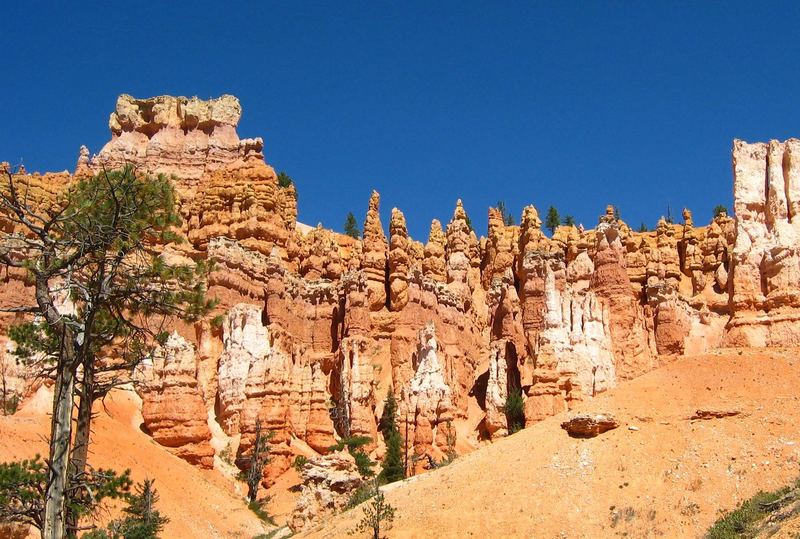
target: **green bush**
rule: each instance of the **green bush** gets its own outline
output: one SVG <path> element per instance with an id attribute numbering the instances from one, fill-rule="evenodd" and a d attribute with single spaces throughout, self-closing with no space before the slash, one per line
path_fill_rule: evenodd
<path id="1" fill-rule="evenodd" d="M 297 455 L 299 456 L 296 456 L 293 462 L 293 467 L 299 474 L 308 460 L 306 457 L 302 455 Z"/>
<path id="2" fill-rule="evenodd" d="M 378 487 L 378 482 L 375 481 L 373 487 L 374 494 L 371 499 L 371 503 L 364 506 L 362 519 L 356 526 L 347 533 L 351 535 L 361 534 L 368 531 L 374 539 L 380 539 L 382 530 L 389 528 L 394 520 L 395 514 L 395 508 L 386 501 L 384 495 Z"/>
<path id="3" fill-rule="evenodd" d="M 275 525 L 274 520 L 264 508 L 264 507 L 269 501 L 272 497 L 268 497 L 261 500 L 255 500 L 248 503 L 248 508 L 261 520 L 270 524 Z"/>
<path id="4" fill-rule="evenodd" d="M 15 394 L 11 394 L 5 397 L 4 395 L 0 403 L 0 412 L 3 415 L 13 415 L 17 411 L 20 401 L 19 395 Z"/>
<path id="5" fill-rule="evenodd" d="M 287 188 L 294 183 L 291 177 L 283 171 L 282 171 L 277 174 L 278 184 L 281 188 Z"/>
<path id="6" fill-rule="evenodd" d="M 48 475 L 47 463 L 39 454 L 32 459 L 0 464 L 0 521 L 5 523 L 14 522 L 33 526 L 41 530 L 43 526 L 44 504 Z M 67 510 L 80 517 L 88 515 L 99 509 L 105 500 L 125 497 L 132 484 L 129 471 L 119 474 L 111 470 L 89 468 L 80 482 L 72 485 L 67 493 L 66 502 Z"/>
<path id="7" fill-rule="evenodd" d="M 345 510 L 353 508 L 370 499 L 375 495 L 375 489 L 370 482 L 364 482 L 356 489 L 352 493 L 345 507 Z"/>
<path id="8" fill-rule="evenodd" d="M 525 424 L 524 407 L 524 401 L 522 397 L 521 389 L 513 389 L 508 394 L 504 409 L 506 415 L 509 434 L 512 434 L 523 429 Z"/>
<path id="9" fill-rule="evenodd" d="M 354 458 L 357 468 L 362 477 L 370 477 L 374 475 L 372 468 L 375 464 L 369 457 L 367 454 L 362 451 L 355 451 L 352 455 Z"/>
<path id="10" fill-rule="evenodd" d="M 328 448 L 331 451 L 342 451 L 345 447 L 354 458 L 356 465 L 362 477 L 372 477 L 374 474 L 372 468 L 375 464 L 361 448 L 372 441 L 371 437 L 363 436 L 350 436 L 352 437 L 343 438 L 333 445 Z"/>
<path id="11" fill-rule="evenodd" d="M 706 535 L 706 539 L 722 539 L 747 538 L 756 537 L 758 530 L 755 525 L 775 510 L 795 499 L 786 495 L 800 488 L 800 480 L 796 480 L 794 484 L 772 492 L 759 491 L 756 495 L 740 504 L 738 508 L 720 518 L 708 531 Z"/>

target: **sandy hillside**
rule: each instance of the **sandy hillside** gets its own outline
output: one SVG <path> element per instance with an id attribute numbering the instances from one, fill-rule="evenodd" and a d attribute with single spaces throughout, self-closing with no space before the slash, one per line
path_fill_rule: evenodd
<path id="1" fill-rule="evenodd" d="M 130 468 L 134 479 L 138 481 L 148 477 L 153 478 L 160 497 L 158 509 L 171 519 L 162 535 L 162 539 L 205 538 L 250 538 L 264 531 L 261 523 L 246 506 L 241 495 L 235 493 L 227 480 L 217 472 L 200 470 L 172 455 L 139 430 L 141 421 L 135 396 L 130 393 L 118 393 L 106 399 L 105 411 L 101 408 L 94 424 L 90 463 L 97 467 L 113 468 L 119 471 Z M 34 401 L 12 417 L 0 417 L 0 461 L 15 460 L 32 456 L 37 452 L 46 454 L 46 437 L 49 425 L 43 412 L 47 407 L 47 395 L 42 395 L 38 402 Z"/>
<path id="2" fill-rule="evenodd" d="M 388 501 L 397 508 L 397 517 L 388 537 L 698 537 L 717 519 L 720 509 L 729 509 L 758 490 L 779 488 L 798 475 L 800 451 L 800 357 L 797 350 L 761 351 L 729 351 L 678 360 L 583 405 L 580 410 L 614 413 L 623 425 L 594 439 L 570 439 L 559 425 L 565 415 L 554 417 L 479 451 L 463 457 L 448 467 L 386 488 Z M 308 536 L 330 538 L 343 536 L 361 516 L 360 508 L 341 515 Z M 705 420 L 689 420 L 699 408 L 740 412 L 737 416 Z"/>

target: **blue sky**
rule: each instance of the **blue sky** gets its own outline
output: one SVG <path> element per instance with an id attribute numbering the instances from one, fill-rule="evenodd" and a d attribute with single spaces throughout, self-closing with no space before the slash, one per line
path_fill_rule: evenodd
<path id="1" fill-rule="evenodd" d="M 413 237 L 425 240 L 432 217 L 448 222 L 457 198 L 462 198 L 478 232 L 485 233 L 487 208 L 502 199 L 518 219 L 522 206 L 532 203 L 543 213 L 550 205 L 592 227 L 608 203 L 615 203 L 631 226 L 653 226 L 669 205 L 676 217 L 684 205 L 694 210 L 696 223 L 706 223 L 715 204 L 732 204 L 731 139 L 764 140 L 800 135 L 798 90 L 800 86 L 800 3 L 794 2 L 491 2 L 235 3 L 201 2 L 5 3 L 2 8 L 0 111 L 0 160 L 24 163 L 29 170 L 72 170 L 81 143 L 96 153 L 109 137 L 107 119 L 120 92 L 142 97 L 165 94 L 211 97 L 226 93 L 237 95 L 244 106 L 240 137 L 264 137 L 266 161 L 294 177 L 299 188 L 299 219 L 340 229 L 349 210 L 362 222 L 372 188 L 381 191 L 384 221 L 394 205 L 404 210 Z"/>

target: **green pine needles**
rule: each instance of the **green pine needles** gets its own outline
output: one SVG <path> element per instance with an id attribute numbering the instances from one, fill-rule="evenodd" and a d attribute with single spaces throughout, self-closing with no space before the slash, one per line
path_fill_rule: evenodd
<path id="1" fill-rule="evenodd" d="M 401 480 L 405 478 L 405 469 L 403 461 L 403 441 L 397 425 L 396 417 L 397 415 L 397 402 L 391 389 L 390 389 L 385 400 L 383 412 L 380 423 L 380 429 L 383 436 L 386 447 L 386 452 L 382 464 L 382 468 L 379 478 L 385 483 L 389 483 Z"/>

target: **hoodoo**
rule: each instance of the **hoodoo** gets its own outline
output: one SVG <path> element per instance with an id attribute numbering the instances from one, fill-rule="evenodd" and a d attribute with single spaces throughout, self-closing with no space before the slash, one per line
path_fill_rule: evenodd
<path id="1" fill-rule="evenodd" d="M 139 172 L 174 176 L 185 242 L 163 245 L 163 257 L 215 262 L 207 282 L 221 325 L 204 322 L 172 328 L 162 359 L 142 366 L 136 374 L 144 429 L 158 443 L 191 464 L 211 468 L 224 450 L 241 457 L 253 446 L 257 421 L 273 434 L 263 483 L 272 484 L 299 455 L 320 457 L 340 438 L 369 436 L 366 450 L 379 460 L 385 449 L 379 433 L 382 401 L 391 390 L 399 403 L 398 424 L 417 472 L 444 458 L 455 431 L 461 453 L 510 432 L 506 403 L 511 393 L 521 393 L 527 427 L 686 354 L 699 354 L 724 346 L 768 347 L 800 344 L 800 141 L 757 143 L 733 142 L 734 217 L 721 213 L 705 226 L 696 226 L 688 209 L 678 225 L 662 219 L 653 232 L 635 232 L 608 206 L 592 230 L 562 225 L 547 237 L 535 206 L 525 207 L 520 226 L 506 225 L 498 209 L 490 208 L 488 236 L 477 238 L 460 201 L 445 228 L 434 219 L 425 245 L 409 236 L 403 211 L 392 208 L 387 238 L 381 221 L 379 193 L 371 193 L 361 239 L 298 224 L 295 186 L 281 186 L 273 169 L 264 162 L 262 139 L 240 139 L 236 129 L 243 110 L 237 98 L 227 95 L 212 100 L 165 96 L 143 99 L 121 95 L 109 122 L 112 138 L 94 157 L 82 146 L 74 174 L 15 174 L 17 183 L 29 185 L 32 199 L 44 207 L 77 178 L 132 163 Z M 11 269 L 0 289 L 2 305 L 15 305 L 34 294 L 23 272 Z M 3 347 L 7 391 L 25 399 L 37 388 Z M 0 328 L 3 344 L 17 315 L 2 314 Z M 338 464 L 317 461 L 302 472 L 303 478 Z M 318 508 L 295 514 L 301 528 Z"/>

